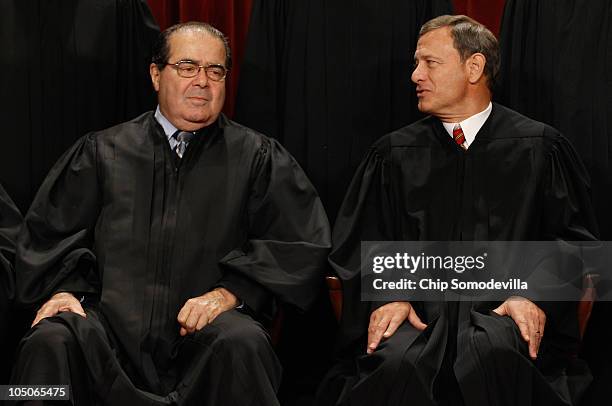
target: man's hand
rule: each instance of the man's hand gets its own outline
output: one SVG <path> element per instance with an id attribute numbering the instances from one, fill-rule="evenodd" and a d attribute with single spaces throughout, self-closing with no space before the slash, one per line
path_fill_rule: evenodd
<path id="1" fill-rule="evenodd" d="M 224 288 L 217 288 L 201 296 L 189 299 L 182 308 L 179 313 L 177 319 L 181 326 L 180 331 L 181 336 L 201 330 L 205 326 L 210 323 L 221 313 L 235 308 L 238 304 L 236 296 Z"/>
<path id="2" fill-rule="evenodd" d="M 54 295 L 46 302 L 45 302 L 37 312 L 34 321 L 32 322 L 31 327 L 35 326 L 38 322 L 47 317 L 51 317 L 56 315 L 60 312 L 71 312 L 76 313 L 84 317 L 86 317 L 84 310 L 79 301 L 72 293 L 66 292 L 61 292 Z"/>
<path id="3" fill-rule="evenodd" d="M 545 313 L 536 305 L 528 299 L 518 296 L 512 296 L 505 301 L 497 308 L 492 311 L 501 316 L 510 316 L 518 326 L 523 338 L 528 344 L 530 357 L 535 360 L 536 359 L 540 344 L 543 336 L 546 319 Z"/>
<path id="4" fill-rule="evenodd" d="M 392 336 L 400 325 L 407 319 L 410 324 L 420 331 L 424 330 L 427 326 L 420 319 L 409 302 L 393 302 L 382 306 L 376 310 L 371 314 L 368 331 L 368 342 L 367 353 L 370 354 L 377 348 L 382 338 L 388 338 Z"/>

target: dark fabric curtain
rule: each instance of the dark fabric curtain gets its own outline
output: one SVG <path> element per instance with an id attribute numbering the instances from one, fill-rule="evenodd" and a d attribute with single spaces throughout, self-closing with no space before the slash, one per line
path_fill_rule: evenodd
<path id="1" fill-rule="evenodd" d="M 608 240 L 612 238 L 612 167 L 610 160 L 612 153 L 612 63 L 612 2 L 605 0 L 509 0 L 505 11 L 501 35 L 502 54 L 501 87 L 497 97 L 501 102 L 531 117 L 549 124 L 558 129 L 571 140 L 589 169 L 592 179 L 592 196 L 600 226 L 601 238 Z"/>
<path id="2" fill-rule="evenodd" d="M 463 14 L 471 17 L 488 27 L 494 34 L 498 35 L 501 21 L 502 14 L 504 9 L 505 0 L 453 0 L 456 14 Z"/>
<path id="3" fill-rule="evenodd" d="M 0 16 L 0 43 L 3 50 L 0 56 L 0 65 L 4 74 L 0 77 L 1 98 L 0 119 L 4 127 L 3 146 L 0 152 L 0 181 L 22 211 L 26 211 L 37 189 L 53 163 L 76 139 L 89 131 L 104 128 L 133 117 L 155 106 L 154 96 L 148 75 L 148 65 L 150 61 L 150 46 L 158 31 L 145 0 L 3 0 Z"/>
<path id="4" fill-rule="evenodd" d="M 416 97 L 410 79 L 418 31 L 422 23 L 434 16 L 452 12 L 451 0 L 386 1 L 344 0 L 329 2 L 322 0 L 295 1 L 287 0 L 254 0 L 246 51 L 236 103 L 236 118 L 239 122 L 279 139 L 300 162 L 321 196 L 332 221 L 354 171 L 372 142 L 384 134 L 420 118 L 416 108 Z"/>
<path id="5" fill-rule="evenodd" d="M 246 39 L 251 9 L 252 0 L 147 0 L 150 6 L 154 16 L 162 30 L 177 23 L 191 21 L 203 21 L 211 24 L 223 32 L 229 39 L 233 60 L 233 68 L 226 83 L 227 88 L 226 101 L 223 112 L 232 118 L 234 114 L 234 105 Z"/>
<path id="6" fill-rule="evenodd" d="M 502 61 L 501 82 L 498 100 L 526 115 L 554 126 L 572 141 L 590 172 L 592 183 L 592 199 L 596 212 L 602 240 L 612 239 L 612 142 L 612 2 L 605 0 L 507 0 L 501 30 Z M 593 404 L 608 404 L 612 395 L 609 383 L 612 376 L 612 329 L 610 325 L 611 303 L 596 303 L 584 340 L 584 353 L 596 377 L 589 400 Z M 602 289 L 611 289 L 608 282 Z"/>

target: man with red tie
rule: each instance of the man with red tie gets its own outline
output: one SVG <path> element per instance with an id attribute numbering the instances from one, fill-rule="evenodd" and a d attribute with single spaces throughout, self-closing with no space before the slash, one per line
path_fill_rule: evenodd
<path id="1" fill-rule="evenodd" d="M 331 263 L 343 283 L 344 305 L 340 331 L 341 347 L 347 357 L 330 372 L 319 393 L 320 405 L 572 405 L 588 379 L 587 374 L 572 374 L 571 368 L 578 338 L 575 303 L 535 302 L 517 295 L 498 302 L 373 302 L 361 301 L 360 248 L 361 241 L 490 241 L 595 240 L 596 230 L 588 190 L 588 176 L 570 144 L 555 129 L 491 102 L 499 63 L 497 39 L 486 27 L 465 16 L 440 16 L 423 25 L 417 45 L 412 81 L 416 84 L 419 110 L 430 116 L 383 137 L 373 145 L 350 186 L 334 227 Z"/>

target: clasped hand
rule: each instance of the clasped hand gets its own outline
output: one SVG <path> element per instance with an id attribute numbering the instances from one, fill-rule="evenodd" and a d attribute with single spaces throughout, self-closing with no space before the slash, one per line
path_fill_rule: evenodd
<path id="1" fill-rule="evenodd" d="M 189 299 L 182 308 L 177 316 L 177 320 L 180 325 L 180 335 L 184 336 L 200 330 L 215 319 L 221 313 L 232 309 L 236 307 L 238 303 L 236 296 L 224 288 L 217 288 L 203 295 Z"/>
<path id="2" fill-rule="evenodd" d="M 32 328 L 43 319 L 47 317 L 51 317 L 56 315 L 60 312 L 72 312 L 81 315 L 82 317 L 86 317 L 84 309 L 79 301 L 72 293 L 66 292 L 55 293 L 47 302 L 45 302 L 37 312 L 34 320 L 31 325 Z"/>

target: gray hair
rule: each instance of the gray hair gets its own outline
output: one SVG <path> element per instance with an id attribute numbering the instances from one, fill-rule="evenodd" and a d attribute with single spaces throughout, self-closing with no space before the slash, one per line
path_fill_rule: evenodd
<path id="1" fill-rule="evenodd" d="M 428 21 L 420 28 L 419 37 L 429 32 L 440 28 L 449 27 L 455 49 L 459 52 L 462 63 L 475 53 L 482 53 L 486 59 L 484 73 L 487 79 L 487 85 L 492 93 L 495 86 L 500 65 L 499 46 L 497 39 L 493 33 L 482 24 L 464 15 L 443 15 Z"/>
<path id="2" fill-rule="evenodd" d="M 209 24 L 202 22 L 192 21 L 174 25 L 161 32 L 153 48 L 153 52 L 152 63 L 156 64 L 160 70 L 163 69 L 168 62 L 170 50 L 169 43 L 171 35 L 177 32 L 194 31 L 205 32 L 220 40 L 223 44 L 226 56 L 225 61 L 225 66 L 227 70 L 230 70 L 232 65 L 232 57 L 228 39 L 221 31 Z"/>

